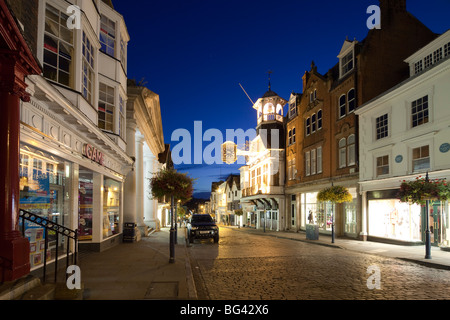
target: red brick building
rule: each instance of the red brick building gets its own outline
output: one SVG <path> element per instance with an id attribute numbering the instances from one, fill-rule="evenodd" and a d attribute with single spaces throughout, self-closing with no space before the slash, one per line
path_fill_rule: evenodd
<path id="1" fill-rule="evenodd" d="M 359 106 L 406 79 L 409 73 L 408 67 L 404 60 L 414 52 L 433 40 L 437 35 L 430 30 L 406 10 L 406 0 L 380 0 L 381 18 L 381 29 L 373 29 L 369 31 L 366 38 L 360 42 L 356 40 L 345 40 L 337 57 L 339 62 L 323 75 L 318 73 L 315 64 L 303 75 L 303 93 L 298 104 L 297 116 L 289 119 L 287 126 L 297 128 L 296 145 L 289 148 L 296 151 L 295 162 L 296 179 L 287 179 L 288 183 L 286 188 L 287 216 L 292 223 L 285 228 L 294 230 L 305 229 L 307 224 L 317 224 L 321 232 L 331 232 L 332 212 L 334 216 L 336 234 L 365 239 L 366 235 L 361 233 L 361 207 L 358 184 L 359 177 L 358 162 L 358 122 L 354 111 Z M 319 191 L 332 185 L 341 185 L 347 187 L 353 195 L 353 202 L 334 206 L 318 202 L 316 198 Z M 291 152 L 287 152 L 287 165 L 292 159 Z"/>

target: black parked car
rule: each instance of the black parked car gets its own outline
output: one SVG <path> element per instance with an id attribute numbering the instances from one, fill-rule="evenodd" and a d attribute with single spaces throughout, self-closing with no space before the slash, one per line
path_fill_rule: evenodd
<path id="1" fill-rule="evenodd" d="M 219 239 L 219 229 L 212 217 L 208 214 L 194 214 L 191 218 L 191 220 L 187 227 L 188 231 L 188 239 L 190 244 L 196 239 L 204 239 L 213 238 L 215 243 L 218 243 Z"/>

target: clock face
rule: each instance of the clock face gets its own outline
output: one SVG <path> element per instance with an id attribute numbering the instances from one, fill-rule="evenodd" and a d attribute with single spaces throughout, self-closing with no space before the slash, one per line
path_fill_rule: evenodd
<path id="1" fill-rule="evenodd" d="M 222 152 L 222 161 L 228 164 L 232 164 L 232 163 L 236 162 L 237 158 L 236 151 L 236 145 L 232 143 L 227 143 L 223 145 Z"/>

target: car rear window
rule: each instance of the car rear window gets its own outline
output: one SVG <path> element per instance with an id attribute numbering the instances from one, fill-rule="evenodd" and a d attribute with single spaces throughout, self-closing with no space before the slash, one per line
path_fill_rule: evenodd
<path id="1" fill-rule="evenodd" d="M 212 222 L 212 220 L 211 216 L 207 215 L 200 215 L 198 216 L 193 216 L 193 219 L 191 220 L 198 222 Z"/>

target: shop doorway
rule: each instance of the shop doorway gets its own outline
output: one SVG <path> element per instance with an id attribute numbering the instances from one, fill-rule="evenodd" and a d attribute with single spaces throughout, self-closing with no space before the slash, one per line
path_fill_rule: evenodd
<path id="1" fill-rule="evenodd" d="M 430 202 L 428 216 L 429 214 L 429 226 L 431 234 L 430 240 L 432 246 L 440 246 L 446 239 L 446 222 L 447 212 L 445 212 L 445 207 L 443 203 L 437 201 L 435 202 Z M 422 238 L 425 243 L 426 231 L 426 208 L 424 205 L 422 208 Z"/>

